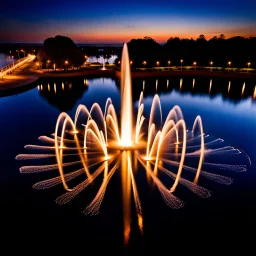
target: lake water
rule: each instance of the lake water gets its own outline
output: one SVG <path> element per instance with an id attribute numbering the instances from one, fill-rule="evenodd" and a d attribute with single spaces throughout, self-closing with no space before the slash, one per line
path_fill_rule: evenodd
<path id="1" fill-rule="evenodd" d="M 4 67 L 12 63 L 12 59 L 11 58 L 10 59 L 8 55 L 1 53 L 0 54 L 0 68 Z M 16 60 L 14 57 L 14 61 Z"/>
<path id="2" fill-rule="evenodd" d="M 88 60 L 89 62 L 94 63 L 98 62 L 101 63 L 106 62 L 104 63 L 109 62 L 109 64 L 112 64 L 116 61 L 114 60 L 118 57 L 116 55 L 112 55 L 107 61 L 107 59 L 103 59 L 103 58 L 101 55 L 100 58 L 97 59 L 95 56 L 90 56 Z"/>
<path id="3" fill-rule="evenodd" d="M 65 192 L 62 185 L 43 190 L 32 189 L 32 185 L 43 180 L 58 176 L 57 170 L 28 174 L 20 174 L 19 167 L 26 165 L 52 164 L 49 159 L 18 161 L 14 158 L 19 154 L 29 153 L 34 154 L 38 153 L 37 149 L 29 150 L 24 148 L 25 145 L 45 145 L 37 139 L 41 135 L 50 136 L 54 131 L 57 118 L 62 111 L 67 112 L 73 119 L 78 104 L 83 104 L 90 108 L 95 101 L 104 109 L 107 98 L 111 97 L 119 117 L 120 113 L 120 87 L 118 79 L 104 78 L 81 77 L 70 79 L 41 80 L 35 86 L 24 91 L 0 98 L 0 119 L 1 131 L 0 135 L 1 169 L 0 187 L 1 197 L 1 231 L 3 235 L 2 242 L 11 253 L 13 244 L 21 252 L 32 253 L 38 251 L 47 253 L 54 250 L 62 253 L 71 250 L 71 254 L 92 252 L 96 254 L 103 250 L 107 255 L 114 254 L 121 255 L 130 254 L 134 255 L 154 252 L 158 253 L 177 250 L 182 253 L 188 246 L 202 254 L 223 250 L 235 252 L 239 248 L 249 248 L 248 242 L 256 227 L 256 174 L 256 100 L 255 81 L 200 78 L 193 79 L 192 77 L 181 78 L 133 79 L 133 107 L 137 109 L 140 93 L 144 86 L 145 117 L 149 118 L 150 108 L 155 93 L 159 93 L 164 117 L 174 105 L 180 105 L 187 127 L 191 131 L 195 117 L 201 115 L 203 122 L 204 132 L 216 138 L 223 138 L 225 143 L 239 149 L 250 157 L 251 165 L 246 172 L 237 172 L 210 168 L 213 173 L 230 177 L 234 180 L 232 185 L 222 185 L 211 181 L 199 180 L 199 184 L 212 191 L 212 196 L 206 199 L 198 197 L 189 190 L 178 187 L 176 195 L 186 203 L 182 209 L 172 209 L 166 205 L 156 185 L 152 185 L 141 166 L 133 170 L 141 200 L 143 219 L 143 235 L 136 224 L 136 212 L 132 203 L 132 218 L 130 242 L 127 246 L 123 246 L 123 217 L 121 173 L 118 168 L 108 184 L 98 215 L 90 217 L 81 213 L 98 192 L 103 178 L 100 178 L 65 205 L 57 205 L 54 200 Z M 230 156 L 217 156 L 217 161 L 229 161 Z M 231 161 L 238 161 L 239 155 L 233 155 Z M 167 178 L 160 175 L 161 179 L 168 184 Z M 43 149 L 40 153 L 46 153 Z"/>

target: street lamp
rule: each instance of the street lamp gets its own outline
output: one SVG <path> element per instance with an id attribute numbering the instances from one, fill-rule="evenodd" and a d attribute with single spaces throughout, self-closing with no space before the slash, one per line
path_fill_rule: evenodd
<path id="1" fill-rule="evenodd" d="M 195 71 L 196 69 L 197 62 L 193 62 L 194 67 L 195 65 Z"/>
<path id="2" fill-rule="evenodd" d="M 160 62 L 158 60 L 156 63 L 158 67 L 160 63 Z"/>
<path id="3" fill-rule="evenodd" d="M 148 63 L 145 61 L 143 61 L 143 65 L 146 65 Z"/>
<path id="4" fill-rule="evenodd" d="M 49 70 L 49 65 L 51 61 L 49 60 L 47 60 L 48 66 L 48 72 Z"/>
<path id="5" fill-rule="evenodd" d="M 87 62 L 88 58 L 87 54 L 86 56 L 85 54 L 85 62 Z"/>
<path id="6" fill-rule="evenodd" d="M 66 67 L 67 66 L 69 62 L 68 61 L 67 59 L 65 62 Z M 68 71 L 68 68 L 67 69 Z"/>
<path id="7" fill-rule="evenodd" d="M 17 53 L 18 51 L 18 57 L 20 60 L 19 50 L 16 50 Z"/>
<path id="8" fill-rule="evenodd" d="M 13 68 L 14 66 L 14 56 L 10 56 L 12 57 Z"/>
<path id="9" fill-rule="evenodd" d="M 133 61 L 130 61 L 131 66 L 133 63 Z"/>
<path id="10" fill-rule="evenodd" d="M 247 63 L 248 67 L 248 71 L 249 73 L 249 68 L 251 64 L 250 62 Z"/>
<path id="11" fill-rule="evenodd" d="M 211 70 L 212 72 L 212 67 L 213 63 L 211 60 L 210 64 L 211 66 Z"/>
<path id="12" fill-rule="evenodd" d="M 25 59 L 25 51 L 22 49 L 19 51 L 23 52 L 24 56 Z"/>
<path id="13" fill-rule="evenodd" d="M 183 59 L 180 60 L 181 65 L 181 69 L 182 71 L 182 67 Z"/>
<path id="14" fill-rule="evenodd" d="M 168 61 L 168 66 L 170 66 L 171 62 L 172 61 Z"/>
<path id="15" fill-rule="evenodd" d="M 229 69 L 227 70 L 229 70 L 231 65 L 231 61 L 228 62 Z"/>

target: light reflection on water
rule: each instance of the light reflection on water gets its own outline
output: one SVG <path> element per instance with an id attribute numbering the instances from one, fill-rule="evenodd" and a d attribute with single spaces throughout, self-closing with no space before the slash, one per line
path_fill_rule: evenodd
<path id="1" fill-rule="evenodd" d="M 38 136 L 52 133 L 57 117 L 61 111 L 67 111 L 73 117 L 77 106 L 81 104 L 91 107 L 94 102 L 98 102 L 103 108 L 107 98 L 111 97 L 118 113 L 120 108 L 119 81 L 109 78 L 86 78 L 88 82 L 84 83 L 84 78 L 75 81 L 71 80 L 43 81 L 39 83 L 40 86 L 26 92 L 0 99 L 0 111 L 2 132 L 1 135 L 1 143 L 2 165 L 12 171 L 16 171 L 14 178 L 18 179 L 21 177 L 17 173 L 19 164 L 14 163 L 14 156 L 23 151 L 23 146 L 29 143 L 36 144 Z M 225 80 L 221 82 L 221 89 L 217 89 L 215 79 L 212 80 L 210 95 L 209 90 L 210 78 L 205 84 L 205 89 L 199 90 L 199 79 L 190 79 L 187 84 L 184 78 L 181 88 L 179 80 L 167 79 L 157 79 L 157 91 L 160 97 L 162 105 L 163 115 L 175 105 L 179 105 L 183 109 L 184 118 L 190 128 L 192 126 L 195 116 L 200 115 L 202 118 L 205 132 L 214 136 L 222 138 L 228 143 L 237 147 L 243 150 L 255 161 L 256 144 L 256 118 L 255 85 L 248 87 L 246 82 L 243 95 L 241 95 L 244 82 L 239 83 L 239 88 L 233 87 L 234 83 Z M 149 115 L 150 107 L 156 87 L 156 79 L 146 79 L 144 84 L 143 80 L 134 82 L 134 106 L 136 107 L 138 102 L 137 87 L 139 92 L 144 86 L 145 94 L 145 112 Z M 2 173 L 2 180 L 8 183 L 10 173 Z M 253 172 L 249 172 L 246 177 L 249 179 L 255 176 Z M 225 195 L 223 195 L 223 200 L 225 204 Z M 24 193 L 20 190 L 16 193 Z M 64 89 L 61 88 L 64 83 Z M 149 88 L 152 83 L 153 86 Z M 17 127 L 19 131 L 17 134 Z"/>

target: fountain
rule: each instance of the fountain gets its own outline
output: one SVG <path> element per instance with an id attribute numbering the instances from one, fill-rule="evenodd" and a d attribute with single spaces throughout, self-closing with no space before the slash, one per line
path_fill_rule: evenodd
<path id="1" fill-rule="evenodd" d="M 105 60 L 103 55 L 103 65 L 102 70 L 106 70 L 105 65 Z"/>
<path id="2" fill-rule="evenodd" d="M 119 170 L 122 184 L 123 212 L 123 226 L 124 242 L 128 243 L 131 231 L 132 213 L 132 203 L 136 209 L 138 229 L 143 233 L 143 212 L 136 177 L 138 171 L 145 171 L 147 180 L 153 182 L 155 188 L 157 188 L 164 201 L 170 208 L 178 209 L 184 206 L 183 201 L 174 194 L 180 188 L 179 184 L 200 197 L 207 198 L 211 195 L 210 191 L 200 184 L 201 179 L 215 182 L 225 185 L 230 185 L 233 180 L 229 177 L 219 174 L 220 171 L 239 172 L 245 171 L 250 164 L 248 156 L 240 150 L 225 144 L 224 140 L 210 136 L 204 133 L 202 120 L 200 116 L 196 116 L 192 130 L 188 130 L 180 107 L 176 105 L 169 112 L 165 120 L 163 120 L 160 98 L 156 93 L 153 99 L 149 118 L 144 117 L 143 91 L 138 102 L 138 111 L 134 119 L 132 95 L 132 85 L 129 62 L 128 47 L 124 44 L 122 53 L 121 74 L 121 121 L 119 125 L 117 114 L 111 99 L 107 99 L 104 110 L 95 102 L 89 110 L 85 105 L 79 105 L 73 120 L 67 113 L 63 112 L 58 117 L 53 137 L 42 136 L 38 139 L 47 145 L 25 145 L 26 149 L 40 150 L 48 153 L 21 154 L 16 156 L 16 160 L 43 159 L 49 158 L 53 160 L 53 164 L 25 166 L 20 168 L 20 173 L 32 173 L 49 172 L 53 170 L 58 170 L 59 176 L 41 181 L 32 186 L 36 189 L 47 189 L 62 184 L 66 192 L 55 200 L 59 204 L 65 204 L 77 196 L 98 177 L 102 176 L 103 180 L 94 198 L 84 210 L 85 214 L 94 215 L 98 213 L 104 197 L 109 182 L 115 173 Z M 77 177 L 83 176 L 87 177 L 82 182 L 74 183 Z M 182 79 L 180 79 L 180 89 L 182 86 Z M 143 80 L 143 90 L 146 84 Z M 165 175 L 165 182 L 161 179 Z M 217 173 L 212 173 L 213 168 Z"/>

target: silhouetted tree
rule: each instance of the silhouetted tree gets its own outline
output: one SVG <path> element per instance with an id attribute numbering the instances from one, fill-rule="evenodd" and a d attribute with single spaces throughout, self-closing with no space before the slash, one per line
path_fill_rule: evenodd
<path id="1" fill-rule="evenodd" d="M 145 37 L 142 39 L 133 39 L 128 43 L 130 59 L 132 60 L 134 64 L 132 65 L 137 66 L 143 66 L 143 62 L 146 61 L 147 64 L 144 66 L 154 66 L 157 60 L 160 61 L 161 59 L 161 48 L 159 44 L 153 39 L 149 37 Z"/>
<path id="2" fill-rule="evenodd" d="M 68 66 L 73 66 L 78 67 L 82 65 L 85 61 L 85 58 L 83 52 L 78 49 L 75 44 L 70 38 L 63 36 L 57 35 L 56 37 L 52 38 L 47 38 L 44 42 L 42 49 L 39 51 L 37 56 L 40 61 L 41 61 L 44 66 L 49 60 L 52 66 L 54 62 L 57 68 L 61 68 L 66 67 L 65 61 L 68 61 Z"/>
<path id="3" fill-rule="evenodd" d="M 211 61 L 213 62 L 213 66 L 219 66 L 226 67 L 229 61 L 231 61 L 233 67 L 247 67 L 247 63 L 250 62 L 252 67 L 256 67 L 256 37 L 252 37 L 246 38 L 239 36 L 226 39 L 225 35 L 215 36 L 207 41 L 202 33 L 196 40 L 192 39 L 181 39 L 178 37 L 170 37 L 164 45 L 159 45 L 154 39 L 147 37 L 140 39 L 132 39 L 128 44 L 130 57 L 133 61 L 133 67 L 141 67 L 144 60 L 147 61 L 147 66 L 156 66 L 156 61 L 159 61 L 161 66 L 167 66 L 168 61 L 171 61 L 171 66 L 180 66 L 180 60 L 183 59 L 183 66 L 187 65 L 191 66 L 194 61 L 196 61 L 198 66 L 209 66 Z"/>

